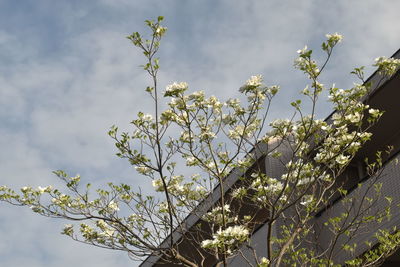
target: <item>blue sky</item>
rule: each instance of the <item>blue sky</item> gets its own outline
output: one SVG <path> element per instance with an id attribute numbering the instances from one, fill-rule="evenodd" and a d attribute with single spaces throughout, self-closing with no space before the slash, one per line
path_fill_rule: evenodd
<path id="1" fill-rule="evenodd" d="M 298 0 L 294 1 L 212 0 L 197 1 L 183 0 L 143 1 L 133 0 L 0 0 L 0 176 L 0 184 L 16 188 L 26 185 L 59 185 L 51 171 L 62 168 L 72 174 L 80 173 L 85 181 L 100 185 L 108 181 L 121 181 L 149 188 L 149 182 L 138 176 L 128 164 L 114 156 L 115 152 L 112 141 L 106 134 L 110 126 L 115 124 L 126 130 L 138 110 L 148 111 L 150 101 L 142 90 L 150 82 L 138 66 L 144 62 L 141 53 L 131 45 L 125 37 L 134 31 L 144 32 L 143 20 L 163 15 L 169 31 L 160 50 L 161 64 L 160 82 L 163 87 L 174 81 L 187 81 L 191 88 L 221 97 L 237 96 L 237 90 L 250 75 L 263 74 L 266 84 L 280 84 L 282 89 L 272 108 L 271 119 L 290 116 L 289 103 L 307 83 L 302 74 L 292 68 L 296 52 L 306 44 L 317 50 L 326 33 L 340 32 L 346 38 L 337 50 L 323 78 L 325 84 L 335 83 L 340 87 L 352 86 L 354 79 L 348 74 L 354 66 L 366 65 L 368 74 L 372 71 L 371 64 L 377 56 L 390 56 L 400 47 L 399 16 L 400 2 L 396 0 L 376 1 L 369 0 L 337 1 Z M 28 209 L 12 207 L 0 202 L 0 266 L 7 266 L 115 266 L 134 266 L 125 253 L 104 250 L 73 242 L 59 233 L 65 222 L 36 216 Z M 329 105 L 319 105 L 319 113 L 322 118 L 329 112 Z M 323 55 L 316 51 L 317 57 Z"/>

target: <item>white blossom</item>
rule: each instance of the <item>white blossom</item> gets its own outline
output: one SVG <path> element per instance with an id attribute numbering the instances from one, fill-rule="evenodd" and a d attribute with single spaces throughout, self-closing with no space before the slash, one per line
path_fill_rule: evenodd
<path id="1" fill-rule="evenodd" d="M 261 86 L 263 81 L 263 79 L 261 75 L 254 75 L 256 76 L 251 76 L 242 87 L 240 87 L 239 91 L 241 92 L 245 92 L 252 91 L 256 88 Z"/>
<path id="2" fill-rule="evenodd" d="M 152 184 L 155 190 L 155 191 L 160 192 L 164 191 L 164 187 L 163 182 L 161 179 L 160 177 L 160 179 L 156 179 L 152 181 Z"/>
<path id="3" fill-rule="evenodd" d="M 348 155 L 346 156 L 342 154 L 338 155 L 335 159 L 335 161 L 340 165 L 344 165 L 348 163 L 350 156 Z"/>
<path id="4" fill-rule="evenodd" d="M 341 42 L 343 38 L 343 36 L 337 33 L 333 33 L 335 34 L 326 34 L 326 36 L 328 40 L 329 43 L 329 41 L 335 44 Z"/>
<path id="5" fill-rule="evenodd" d="M 182 93 L 188 89 L 188 85 L 186 82 L 182 82 L 178 83 L 179 82 L 174 82 L 174 83 L 167 86 L 166 89 L 165 96 L 176 96 L 181 93 Z"/>
<path id="6" fill-rule="evenodd" d="M 380 110 L 371 108 L 371 109 L 368 110 L 369 114 L 371 114 L 372 118 L 378 118 L 383 114 Z"/>
<path id="7" fill-rule="evenodd" d="M 362 118 L 362 114 L 358 112 L 354 112 L 353 114 L 349 114 L 345 116 L 345 119 L 351 122 L 352 123 L 356 123 L 360 122 Z"/>
<path id="8" fill-rule="evenodd" d="M 305 53 L 305 51 L 306 53 L 308 48 L 307 45 L 305 45 L 303 49 L 301 49 L 297 50 L 297 53 L 300 54 L 300 55 Z"/>
<path id="9" fill-rule="evenodd" d="M 46 192 L 48 193 L 52 190 L 52 186 L 43 187 L 39 186 L 38 187 L 38 191 L 41 195 L 42 194 Z"/>
<path id="10" fill-rule="evenodd" d="M 32 190 L 32 188 L 27 186 L 25 186 L 21 188 L 21 191 L 24 193 L 26 193 Z"/>
<path id="11" fill-rule="evenodd" d="M 390 58 L 383 57 L 379 57 L 375 59 L 375 62 L 374 66 L 377 66 L 380 73 L 384 75 L 390 76 L 394 74 L 400 67 L 400 59 Z"/>
<path id="12" fill-rule="evenodd" d="M 107 208 L 113 212 L 116 211 L 119 211 L 119 207 L 117 202 L 116 204 L 116 202 L 112 200 L 113 201 L 110 201 L 107 207 L 109 207 Z"/>
<path id="13" fill-rule="evenodd" d="M 140 173 L 141 174 L 145 175 L 150 173 L 152 172 L 151 168 L 144 166 L 135 166 L 136 171 Z"/>
<path id="14" fill-rule="evenodd" d="M 237 225 L 233 226 L 230 226 L 224 230 L 220 229 L 219 229 L 215 235 L 213 235 L 213 239 L 211 240 L 203 240 L 201 246 L 204 248 L 222 248 L 220 247 L 227 246 L 229 250 L 230 249 L 239 244 L 247 240 L 249 235 L 249 230 L 243 226 L 241 225 Z"/>
<path id="15" fill-rule="evenodd" d="M 270 262 L 266 257 L 262 257 L 260 261 L 260 267 L 265 267 L 269 266 Z"/>
<path id="16" fill-rule="evenodd" d="M 209 248 L 213 246 L 215 243 L 215 241 L 213 240 L 203 240 L 201 244 L 201 247 L 205 248 Z"/>
<path id="17" fill-rule="evenodd" d="M 304 206 L 308 206 L 312 203 L 314 199 L 312 195 L 304 195 L 301 200 L 300 204 Z"/>
<path id="18" fill-rule="evenodd" d="M 153 116 L 150 114 L 144 114 L 142 118 L 144 120 L 142 121 L 151 122 L 153 120 Z"/>
<path id="19" fill-rule="evenodd" d="M 186 158 L 186 163 L 188 166 L 192 166 L 196 164 L 197 163 L 197 159 L 195 157 L 191 156 Z"/>
<path id="20" fill-rule="evenodd" d="M 159 209 L 159 213 L 168 213 L 169 211 L 169 206 L 167 201 L 163 201 L 165 202 L 160 202 L 158 205 Z"/>
<path id="21" fill-rule="evenodd" d="M 254 75 L 256 76 L 251 76 L 250 79 L 246 81 L 246 85 L 249 86 L 260 86 L 262 83 L 263 79 L 261 75 Z"/>

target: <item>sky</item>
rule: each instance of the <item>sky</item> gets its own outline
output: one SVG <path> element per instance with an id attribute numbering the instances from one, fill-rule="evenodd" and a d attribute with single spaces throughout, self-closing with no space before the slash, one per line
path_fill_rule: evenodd
<path id="1" fill-rule="evenodd" d="M 186 81 L 192 90 L 205 90 L 206 94 L 225 98 L 239 96 L 237 90 L 251 75 L 262 74 L 267 85 L 280 84 L 281 91 L 272 106 L 271 119 L 288 117 L 291 113 L 289 102 L 298 98 L 298 93 L 308 83 L 303 74 L 293 69 L 296 52 L 307 44 L 314 52 L 318 60 L 324 58 L 319 48 L 327 33 L 342 33 L 345 39 L 334 52 L 333 57 L 322 78 L 323 83 L 329 85 L 333 83 L 342 88 L 350 87 L 356 80 L 349 75 L 352 68 L 365 65 L 367 76 L 373 72 L 372 63 L 377 56 L 390 56 L 400 48 L 399 17 L 400 4 L 398 0 L 375 1 L 371 0 L 339 0 L 335 1 L 303 0 L 259 0 L 158 0 L 0 0 L 0 184 L 17 189 L 25 185 L 37 186 L 60 185 L 52 171 L 62 169 L 73 175 L 80 173 L 82 180 L 100 186 L 109 181 L 122 182 L 149 189 L 151 182 L 139 176 L 127 162 L 115 156 L 116 150 L 106 131 L 113 125 L 129 130 L 129 124 L 139 110 L 150 112 L 151 102 L 143 89 L 151 82 L 139 66 L 145 62 L 143 56 L 125 37 L 134 31 L 145 32 L 144 20 L 164 16 L 168 31 L 159 54 L 161 67 L 159 84 L 163 87 L 175 81 Z M 60 267 L 75 266 L 136 266 L 125 253 L 101 249 L 78 243 L 59 233 L 66 221 L 40 217 L 29 210 L 0 203 L 0 266 L 55 266 Z M 330 112 L 330 106 L 322 100 L 318 107 L 318 114 L 322 118 Z"/>

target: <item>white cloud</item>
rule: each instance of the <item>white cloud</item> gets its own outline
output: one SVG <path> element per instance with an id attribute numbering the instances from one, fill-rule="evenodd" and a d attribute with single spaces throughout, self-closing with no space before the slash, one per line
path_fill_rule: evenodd
<path id="1" fill-rule="evenodd" d="M 2 207 L 2 215 L 7 214 L 7 217 L 2 216 L 0 220 L 1 225 L 0 230 L 0 234 L 2 238 L 0 244 L 0 256 L 2 260 L 2 266 L 30 266 L 34 267 L 53 266 L 61 267 L 80 266 L 96 266 L 100 267 L 119 266 L 133 266 L 126 253 L 121 252 L 104 250 L 87 245 L 80 244 L 60 234 L 62 221 L 36 216 L 28 209 L 17 209 L 14 207 Z"/>

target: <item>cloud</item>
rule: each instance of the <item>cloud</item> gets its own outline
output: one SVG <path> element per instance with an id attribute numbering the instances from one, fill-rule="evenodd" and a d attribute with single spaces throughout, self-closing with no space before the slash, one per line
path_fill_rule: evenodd
<path id="1" fill-rule="evenodd" d="M 60 234 L 62 221 L 37 216 L 33 216 L 32 212 L 28 209 L 17 209 L 14 207 L 2 207 L 2 214 L 8 214 L 0 219 L 1 226 L 0 231 L 2 238 L 0 245 L 0 256 L 2 260 L 2 266 L 30 266 L 34 267 L 53 266 L 61 267 L 78 266 L 96 266 L 100 267 L 119 266 L 131 266 L 132 262 L 128 258 L 126 253 L 116 251 L 102 250 L 98 248 L 78 243 Z M 16 221 L 16 218 L 23 218 L 23 220 Z"/>

